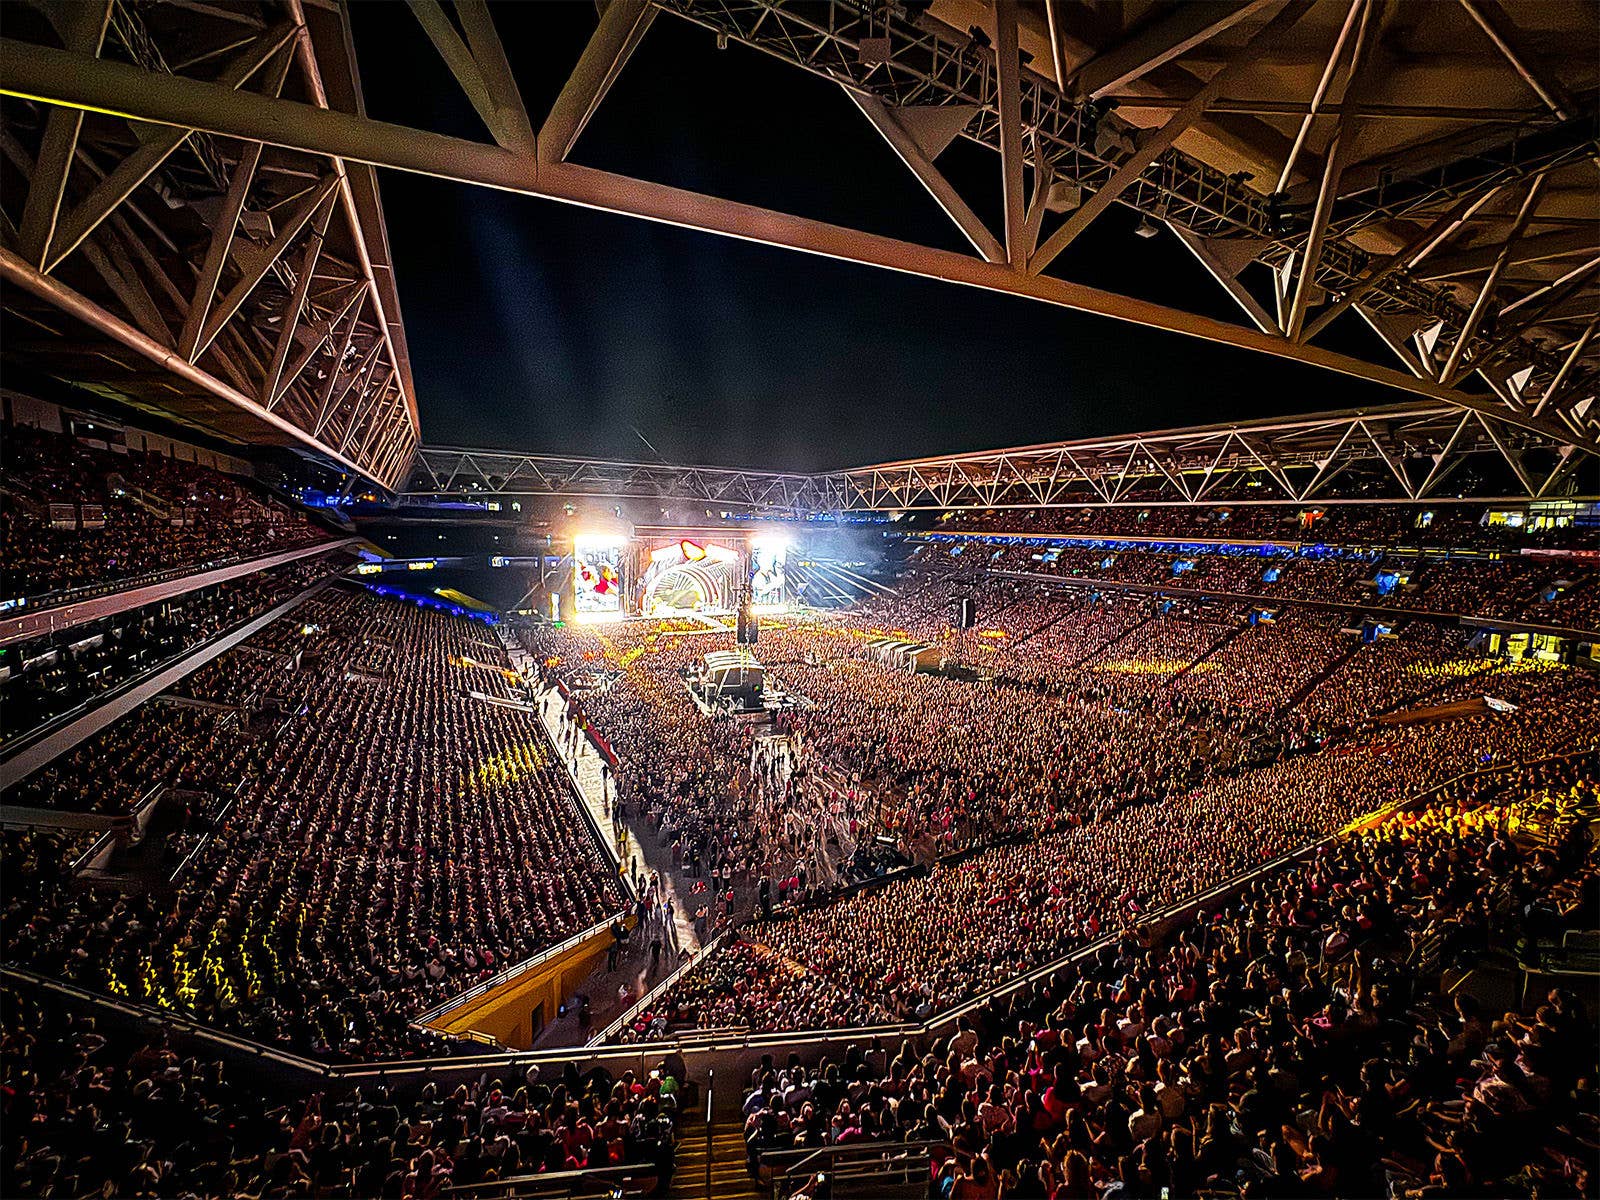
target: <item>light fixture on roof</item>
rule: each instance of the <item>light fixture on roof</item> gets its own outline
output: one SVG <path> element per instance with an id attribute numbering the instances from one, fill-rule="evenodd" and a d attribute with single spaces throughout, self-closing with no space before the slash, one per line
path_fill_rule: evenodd
<path id="1" fill-rule="evenodd" d="M 1154 237 L 1159 231 L 1159 226 L 1147 216 L 1142 216 L 1140 221 L 1135 230 L 1136 236 L 1147 239 Z"/>

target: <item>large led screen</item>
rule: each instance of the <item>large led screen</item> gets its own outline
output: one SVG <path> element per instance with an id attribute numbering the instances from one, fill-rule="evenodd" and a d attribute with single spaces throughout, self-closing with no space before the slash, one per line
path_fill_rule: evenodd
<path id="1" fill-rule="evenodd" d="M 620 564 L 623 542 L 616 538 L 588 536 L 574 538 L 574 576 L 575 608 L 576 614 L 621 612 L 623 605 L 622 584 Z"/>

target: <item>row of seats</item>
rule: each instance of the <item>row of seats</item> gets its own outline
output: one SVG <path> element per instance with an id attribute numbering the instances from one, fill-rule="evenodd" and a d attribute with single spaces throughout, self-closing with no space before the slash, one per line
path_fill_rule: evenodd
<path id="1" fill-rule="evenodd" d="M 1592 996 L 1551 988 L 1510 1012 L 1488 1008 L 1469 989 L 1441 994 L 1440 970 L 1468 965 L 1546 923 L 1594 921 L 1597 871 L 1585 833 L 1542 844 L 1508 836 L 1509 795 L 1462 786 L 1426 805 L 1340 839 L 1300 864 L 1259 877 L 1237 894 L 1158 936 L 1130 932 L 1076 964 L 978 1011 L 932 1041 L 853 1046 L 816 1064 L 767 1058 L 752 1071 L 744 1127 L 752 1168 L 767 1177 L 777 1153 L 833 1147 L 934 1143 L 930 1195 L 1004 1197 L 1582 1195 L 1594 1182 L 1596 1031 Z M 1522 780 L 1521 790 L 1553 787 L 1596 795 L 1593 759 L 1586 765 L 1538 769 Z M 779 1195 L 826 1196 L 826 1178 L 803 1178 Z"/>
<path id="2" fill-rule="evenodd" d="M 60 888 L 43 900 L 8 903 L 4 920 L 8 956 L 84 985 L 183 1013 L 269 1044 L 327 1059 L 391 1058 L 450 1052 L 452 1042 L 409 1023 L 423 1009 L 618 912 L 624 902 L 612 871 L 576 814 L 568 783 L 531 714 L 469 697 L 469 690 L 509 700 L 504 656 L 487 625 L 355 590 L 318 596 L 224 657 L 262 672 L 281 662 L 279 646 L 295 646 L 285 675 L 297 700 L 271 720 L 247 720 L 228 707 L 151 702 L 25 781 L 6 802 L 123 813 L 159 784 L 235 798 L 224 823 L 178 879 L 175 893 L 121 898 Z"/>
<path id="3" fill-rule="evenodd" d="M 69 629 L 6 645 L 0 655 L 5 674 L 0 680 L 0 746 L 13 742 L 143 677 L 205 643 L 346 568 L 349 560 L 337 552 L 298 560 Z"/>
<path id="4" fill-rule="evenodd" d="M 1048 546 L 1043 544 L 937 540 L 912 546 L 907 559 L 912 566 L 969 573 L 995 570 L 1035 573 L 1111 583 L 1242 594 L 1267 600 L 1302 601 L 1498 618 L 1569 628 L 1600 630 L 1600 572 L 1584 561 L 1567 557 L 1454 558 L 1378 551 L 1333 555 L 1320 549 L 1264 554 L 1252 549 L 1198 548 L 1182 553 L 1131 546 Z"/>
<path id="5" fill-rule="evenodd" d="M 95 447 L 74 436 L 7 424 L 0 439 L 0 490 L 6 502 L 0 516 L 0 555 L 5 567 L 0 599 L 25 601 L 34 608 L 89 591 L 129 585 L 144 577 L 224 563 L 291 549 L 327 539 L 329 535 L 299 512 L 214 469 L 152 453 Z M 73 512 L 67 528 L 57 528 L 51 506 Z"/>

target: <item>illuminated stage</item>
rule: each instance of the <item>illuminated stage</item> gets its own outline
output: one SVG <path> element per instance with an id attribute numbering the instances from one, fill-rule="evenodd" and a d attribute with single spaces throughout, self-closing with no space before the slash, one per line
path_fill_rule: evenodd
<path id="1" fill-rule="evenodd" d="M 764 610 L 800 599 L 786 571 L 789 543 L 787 537 L 756 530 L 638 527 L 630 532 L 580 534 L 573 538 L 571 611 L 577 620 L 682 617 L 711 617 L 735 615 L 742 601 Z"/>

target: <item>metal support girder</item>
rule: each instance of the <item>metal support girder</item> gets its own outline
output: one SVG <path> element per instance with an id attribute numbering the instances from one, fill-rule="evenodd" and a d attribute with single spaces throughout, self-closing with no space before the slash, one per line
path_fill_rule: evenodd
<path id="1" fill-rule="evenodd" d="M 198 355 L 198 343 L 214 302 L 223 270 L 227 263 L 240 217 L 265 148 L 261 142 L 246 143 L 237 162 L 212 233 L 178 343 L 180 351 L 193 362 Z"/>
<path id="2" fill-rule="evenodd" d="M 1538 175 L 1530 185 L 1518 213 L 1484 281 L 1479 288 L 1468 316 L 1439 374 L 1440 382 L 1457 382 L 1456 371 L 1463 361 L 1470 343 L 1476 334 L 1520 240 L 1535 212 L 1547 181 L 1548 175 Z"/>
<path id="3" fill-rule="evenodd" d="M 1575 106 L 1558 81 L 1536 68 L 1530 55 L 1518 45 L 1514 27 L 1495 0 L 1459 0 L 1460 4 L 1479 26 L 1495 47 L 1541 101 L 1559 118 L 1566 119 L 1572 115 Z"/>
<path id="4" fill-rule="evenodd" d="M 1334 480 L 1358 468 L 1372 479 L 1375 472 L 1399 501 L 1420 501 L 1471 456 L 1504 456 L 1522 486 L 1519 499 L 1547 495 L 1581 463 L 1594 464 L 1594 456 L 1562 442 L 1532 438 L 1495 417 L 1439 406 L 1405 406 L 1066 443 L 883 464 L 831 473 L 819 491 L 849 495 L 846 507 L 980 507 L 1142 502 L 1175 503 L 1298 502 L 1322 495 Z M 1541 482 L 1533 477 L 1526 456 L 1534 450 L 1553 453 L 1563 466 Z M 1414 471 L 1427 461 L 1423 483 L 1413 483 Z"/>
<path id="5" fill-rule="evenodd" d="M 1053 166 L 1047 161 L 1035 169 L 1032 190 L 1024 222 L 1023 247 L 1024 259 L 1031 257 L 1037 247 L 1045 212 L 1049 205 L 1050 190 L 1054 180 Z"/>
<path id="6" fill-rule="evenodd" d="M 239 222 L 265 148 L 259 141 L 245 144 L 237 161 L 213 229 L 178 344 L 181 353 L 193 361 L 198 354 L 197 345 L 215 299 L 222 273 L 228 262 Z M 285 53 L 268 78 L 268 93 L 275 97 L 279 96 L 290 66 L 291 56 Z"/>
<path id="7" fill-rule="evenodd" d="M 1053 79 L 1058 89 L 1065 94 L 1067 90 L 1067 81 L 1065 59 L 1066 55 L 1063 43 L 1063 31 L 1060 26 L 1057 7 L 1063 0 L 1044 0 L 1048 35 L 1051 48 Z"/>
<path id="8" fill-rule="evenodd" d="M 39 151 L 18 228 L 17 247 L 23 259 L 43 269 L 56 231 L 69 173 L 76 156 L 84 110 L 55 108 L 47 114 Z M 68 51 L 98 57 L 111 19 L 112 0 L 67 5 L 63 10 L 62 39 Z"/>
<path id="9" fill-rule="evenodd" d="M 1109 181 L 1077 208 L 1028 260 L 1028 271 L 1039 273 L 1121 195 L 1204 114 L 1212 99 L 1236 77 L 1242 67 L 1253 66 L 1260 53 L 1289 31 L 1311 6 L 1310 0 L 1289 0 L 1257 35 L 1236 51 L 1213 77 L 1193 93 L 1189 100 L 1157 129 L 1145 131 L 1138 139 L 1137 148 L 1119 165 Z"/>
<path id="10" fill-rule="evenodd" d="M 1274 191 L 1280 194 L 1287 191 L 1297 162 L 1313 123 L 1318 116 L 1342 56 L 1346 42 L 1364 14 L 1368 0 L 1351 0 L 1323 70 L 1284 162 Z"/>
<path id="11" fill-rule="evenodd" d="M 1481 193 L 1465 197 L 1429 224 L 1399 251 L 1385 258 L 1375 259 L 1366 271 L 1334 302 L 1321 311 L 1305 332 L 1306 340 L 1315 337 L 1335 319 L 1364 298 L 1394 271 L 1412 269 L 1452 236 L 1482 207 L 1500 192 L 1501 188 L 1495 187 Z"/>
<path id="12" fill-rule="evenodd" d="M 1600 253 L 1595 257 L 1573 268 L 1557 279 L 1533 289 L 1516 299 L 1508 301 L 1499 314 L 1502 317 L 1536 301 L 1544 301 L 1534 313 L 1542 311 L 1553 297 L 1559 296 L 1564 298 L 1576 284 L 1581 284 L 1583 276 L 1600 266 Z"/>
<path id="13" fill-rule="evenodd" d="M 336 392 L 339 388 L 342 375 L 350 370 L 351 355 L 355 353 L 355 341 L 358 330 L 362 306 L 367 296 L 363 292 L 350 314 L 343 338 L 336 342 L 337 348 L 332 362 L 327 371 L 327 375 L 311 426 L 312 435 L 320 438 L 333 416 Z M 339 324 L 337 320 L 330 322 L 330 337 Z"/>
<path id="14" fill-rule="evenodd" d="M 1498 428 L 1501 423 L 1479 412 L 1477 419 L 1504 460 L 1511 468 L 1529 495 L 1535 497 L 1538 493 L 1538 489 L 1522 463 L 1521 458 L 1506 442 L 1503 430 Z"/>
<path id="15" fill-rule="evenodd" d="M 612 85 L 654 19 L 656 8 L 645 0 L 611 0 L 601 14 L 599 23 L 541 127 L 537 139 L 537 152 L 542 161 L 553 162 L 564 161 L 593 113 Z"/>
<path id="16" fill-rule="evenodd" d="M 452 495 L 576 495 L 686 500 L 705 504 L 736 504 L 762 508 L 815 509 L 830 507 L 826 476 L 651 463 L 431 447 L 420 448 L 406 495 L 421 496 Z"/>
<path id="17" fill-rule="evenodd" d="M 1360 120 L 1349 110 L 1338 117 L 1332 140 L 1324 155 L 1324 167 L 1313 212 L 1311 228 L 1299 258 L 1299 274 L 1284 324 L 1285 336 L 1296 342 L 1303 341 L 1306 315 L 1321 264 L 1334 204 L 1339 196 L 1342 173 L 1351 155 Z M 1360 0 L 1360 17 L 1349 52 L 1342 98 L 1353 105 L 1364 99 L 1377 57 L 1373 47 L 1383 20 L 1385 0 Z M 1338 60 L 1344 32 L 1329 62 L 1330 70 Z M 1325 71 L 1318 95 L 1323 94 L 1329 75 Z M 1287 176 L 1291 166 L 1287 162 L 1284 171 Z"/>
<path id="18" fill-rule="evenodd" d="M 1239 280 L 1237 273 L 1230 271 L 1228 264 L 1221 261 L 1207 242 L 1187 229 L 1168 222 L 1168 228 L 1191 253 L 1261 331 L 1268 334 L 1281 335 L 1281 329 L 1276 319 Z"/>
<path id="19" fill-rule="evenodd" d="M 1347 111 L 1364 119 L 1403 121 L 1429 120 L 1480 123 L 1515 124 L 1539 115 L 1536 109 L 1454 104 L 1406 104 L 1369 101 L 1360 104 L 1324 103 L 1317 107 L 1318 116 L 1333 117 Z M 1222 97 L 1213 101 L 1209 111 L 1216 114 L 1305 117 L 1310 111 L 1310 100 Z M 1182 96 L 1137 95 L 1122 98 L 1120 109 L 1161 111 L 1181 108 L 1187 99 Z"/>
<path id="20" fill-rule="evenodd" d="M 262 170 L 264 144 L 246 139 L 228 154 L 209 133 L 179 124 L 131 120 L 120 130 L 107 113 L 84 125 L 82 144 L 75 147 L 72 188 L 58 199 L 56 225 L 35 267 L 71 280 L 61 292 L 18 287 L 47 304 L 71 296 L 66 311 L 115 343 L 96 347 L 103 362 L 123 376 L 133 402 L 163 403 L 162 390 L 172 393 L 175 415 L 207 424 L 210 413 L 223 436 L 241 436 L 256 420 L 255 410 L 231 403 L 238 394 L 253 398 L 271 413 L 279 399 L 264 381 L 287 294 L 303 291 L 305 313 L 322 312 L 350 267 L 337 259 L 351 247 L 362 262 L 365 287 L 377 287 L 353 200 L 348 238 L 341 227 L 338 256 L 326 256 L 303 283 L 282 257 L 265 271 L 282 287 L 249 306 L 249 322 L 207 323 L 229 270 L 255 272 L 260 246 L 247 255 L 239 248 L 241 215 L 252 207 L 251 188 L 262 189 L 259 218 L 280 228 L 298 201 L 281 190 L 306 168 L 285 155 L 271 154 L 271 181 Z M 112 6 L 108 35 L 135 68 L 157 77 L 174 70 L 201 71 L 214 85 L 277 96 L 293 64 L 302 64 L 297 94 L 323 101 L 315 56 L 298 0 L 285 0 L 287 18 L 272 24 L 253 16 L 240 32 L 210 29 L 188 41 L 183 27 L 144 5 Z M 168 382 L 123 350 L 152 353 L 143 338 L 171 353 L 177 346 L 196 373 L 180 372 Z M 55 356 L 67 379 L 105 371 L 65 345 Z M 363 472 L 374 438 L 361 441 L 346 456 L 326 454 L 333 461 Z M 210 218 L 198 251 L 185 218 L 168 218 L 168 208 Z M 309 402 L 297 393 L 275 415 L 299 427 Z M 17 163 L 30 187 L 42 182 L 37 167 L 14 155 L 7 135 L 6 156 Z M 172 263 L 192 262 L 195 276 L 173 280 Z M 361 194 L 369 226 L 377 215 L 375 194 Z M 401 344 L 398 323 L 378 332 L 392 347 Z M 74 3 L 47 7 L 88 16 L 92 6 Z M 46 127 L 64 110 L 45 105 L 38 116 Z M 314 454 L 328 450 L 314 439 L 292 438 Z M 280 442 L 283 426 L 267 421 L 263 433 Z M 416 443 L 415 418 L 408 413 L 408 448 Z M 227 399 L 228 405 L 207 404 L 201 392 Z M 319 14 L 317 29 L 327 34 L 328 21 Z M 186 141 L 190 148 L 180 159 L 172 156 Z M 165 204 L 154 200 L 156 183 Z"/>
<path id="21" fill-rule="evenodd" d="M 1550 320 L 1561 318 L 1570 298 L 1600 277 L 1600 255 L 1552 284 L 1500 308 L 1496 321 L 1497 329 L 1494 339 L 1474 353 L 1472 368 L 1492 383 L 1491 367 L 1501 362 L 1504 353 L 1521 339 L 1523 334 Z M 1506 321 L 1507 316 L 1535 298 L 1541 298 L 1533 309 L 1524 312 L 1517 321 Z M 1575 315 L 1584 316 L 1591 315 L 1600 301 L 1590 301 L 1588 307 L 1584 307 Z M 1557 373 L 1566 365 L 1563 361 L 1556 366 Z"/>
<path id="22" fill-rule="evenodd" d="M 139 328 L 165 346 L 173 345 L 172 333 L 154 299 L 139 276 L 119 234 L 111 230 L 88 238 L 81 249 L 84 257 L 128 311 Z"/>
<path id="23" fill-rule="evenodd" d="M 310 433 L 264 409 L 254 398 L 216 378 L 141 331 L 136 330 L 65 285 L 41 272 L 5 247 L 0 247 L 0 279 L 41 299 L 108 336 L 158 366 L 247 413 L 313 452 L 330 458 L 358 474 L 367 473 L 361 465 L 321 444 Z"/>
<path id="24" fill-rule="evenodd" d="M 529 154 L 535 152 L 535 140 L 531 125 L 503 53 L 503 49 L 489 24 L 489 39 L 475 38 L 470 46 L 452 24 L 438 0 L 409 0 L 409 5 L 427 35 L 497 144 L 507 149 Z M 470 11 L 482 23 L 490 20 L 481 0 L 460 0 L 456 8 L 465 22 Z"/>
<path id="25" fill-rule="evenodd" d="M 217 305 L 203 326 L 191 355 L 191 361 L 195 361 L 211 344 L 269 271 L 283 256 L 338 186 L 337 177 L 330 173 L 319 180 L 305 194 L 251 269 L 247 270 Z"/>
<path id="26" fill-rule="evenodd" d="M 1453 455 L 1453 451 L 1475 414 L 1469 412 L 1463 414 L 1440 451 L 1433 455 L 1433 465 L 1417 489 L 1417 498 L 1425 498 L 1433 486 L 1438 482 L 1461 460 Z"/>
<path id="27" fill-rule="evenodd" d="M 1285 336 L 1295 343 L 1304 342 L 1304 324 L 1313 291 L 1317 286 L 1315 276 L 1320 265 L 1334 203 L 1337 198 L 1339 180 L 1355 133 L 1347 118 L 1341 117 L 1326 156 L 1325 165 L 1313 213 L 1311 231 L 1304 248 L 1298 256 L 1298 273 L 1283 321 Z"/>
<path id="28" fill-rule="evenodd" d="M 1373 447 L 1377 456 L 1388 468 L 1408 499 L 1416 499 L 1415 491 L 1404 471 L 1401 463 L 1397 462 L 1382 442 L 1373 432 L 1365 421 L 1358 421 L 1357 424 L 1361 432 Z"/>
<path id="29" fill-rule="evenodd" d="M 315 325 L 300 354 L 280 378 L 274 391 L 264 402 L 269 409 L 275 407 L 295 380 L 303 374 L 317 353 L 321 351 L 341 322 L 368 299 L 369 289 L 359 284 L 351 289 L 341 306 L 326 318 Z M 319 404 L 313 425 L 321 419 L 322 408 Z M 357 318 L 351 317 L 352 329 Z"/>
<path id="30" fill-rule="evenodd" d="M 117 235 L 89 239 L 82 248 L 85 259 L 128 310 L 141 330 L 155 341 L 167 346 L 172 345 L 172 335 L 162 314 L 135 271 L 130 258 Z M 35 164 L 25 149 L 9 131 L 0 128 L 0 150 L 25 177 L 32 179 Z"/>
<path id="31" fill-rule="evenodd" d="M 345 399 L 362 379 L 368 376 L 376 364 L 382 345 L 380 341 L 374 340 L 342 383 L 332 391 L 331 399 L 325 406 L 326 419 L 331 427 L 332 417 L 340 411 Z M 347 441 L 359 421 L 361 409 L 349 413 L 343 440 Z"/>
<path id="32" fill-rule="evenodd" d="M 407 361 L 396 348 L 397 339 L 403 346 L 403 330 L 391 275 L 381 287 L 368 244 L 368 234 L 349 170 L 341 157 L 332 157 L 331 166 L 339 181 L 340 202 L 345 221 L 352 232 L 362 274 L 367 284 L 374 324 L 390 347 L 391 356 L 401 368 L 401 384 L 413 433 L 418 429 L 418 415 Z M 296 41 L 296 53 L 313 107 L 327 111 L 330 107 L 310 36 L 303 33 Z M 303 31 L 307 28 L 303 0 L 285 0 L 291 16 Z M 376 181 L 369 170 L 366 181 L 372 196 L 376 197 Z"/>
<path id="33" fill-rule="evenodd" d="M 1297 345 L 1252 329 L 1043 275 L 1030 275 L 970 257 L 565 162 L 544 163 L 489 146 L 327 109 L 240 92 L 189 79 L 153 75 L 130 66 L 0 38 L 0 93 L 175 125 L 534 196 L 1028 298 L 1299 361 L 1463 407 L 1483 410 L 1552 436 L 1570 437 L 1564 426 L 1505 410 L 1500 403 L 1310 345 Z M 1586 449 L 1596 448 L 1594 437 L 1579 439 Z"/>
<path id="34" fill-rule="evenodd" d="M 1563 229 L 1535 236 L 1523 236 L 1514 249 L 1507 265 L 1517 265 L 1592 254 L 1600 250 L 1600 231 L 1594 228 Z M 1437 257 L 1423 270 L 1413 272 L 1419 277 L 1432 280 L 1452 278 L 1471 274 L 1491 268 L 1498 259 L 1501 246 L 1481 246 Z"/>
<path id="35" fill-rule="evenodd" d="M 885 102 L 935 111 L 941 106 L 969 107 L 979 114 L 962 132 L 970 141 L 997 151 L 999 134 L 992 55 L 958 33 L 968 22 L 951 18 L 959 9 L 921 19 L 895 5 L 801 4 L 781 0 L 655 0 L 666 11 L 823 78 L 872 92 Z M 1324 249 L 1318 282 L 1337 295 L 1369 266 L 1371 255 L 1350 242 L 1350 234 L 1374 223 L 1388 224 L 1414 213 L 1431 213 L 1466 194 L 1593 153 L 1593 124 L 1577 118 L 1554 125 L 1512 114 L 1510 125 L 1487 109 L 1475 119 L 1500 123 L 1506 140 L 1488 149 L 1475 146 L 1470 159 L 1435 163 L 1418 172 L 1404 155 L 1391 167 L 1403 177 L 1381 174 L 1366 161 L 1347 168 L 1332 235 Z M 1263 261 L 1274 266 L 1300 245 L 1303 234 L 1281 232 L 1266 196 L 1241 177 L 1231 177 L 1174 147 L 1131 188 L 1123 203 L 1208 237 L 1252 236 L 1264 240 Z M 1056 181 L 1091 191 L 1100 188 L 1116 166 L 1094 142 L 1100 114 L 1066 97 L 1044 72 L 1022 72 L 1023 107 L 1035 152 L 1052 165 Z M 1451 289 L 1396 274 L 1375 287 L 1371 303 L 1386 312 L 1410 311 L 1456 325 L 1466 315 Z M 1090 50 L 1060 23 L 1074 11 L 1060 5 L 1045 14 L 1057 18 L 1057 42 L 1068 63 L 1084 61 Z M 1560 363 L 1555 354 L 1531 339 L 1513 350 L 1517 358 L 1552 373 Z M 889 34 L 888 59 L 862 58 L 859 43 Z M 1105 118 L 1119 133 L 1119 145 L 1137 130 L 1113 113 Z M 1170 108 L 1186 101 L 1188 88 L 1158 98 Z M 1354 114 L 1389 111 L 1380 105 L 1351 104 Z M 1350 192 L 1351 174 L 1359 173 L 1362 189 Z M 1342 102 L 1322 108 L 1331 115 L 1346 105 Z"/>
<path id="36" fill-rule="evenodd" d="M 1273 0 L 1234 0 L 1228 3 L 1204 2 L 1185 3 L 1157 10 L 1158 16 L 1118 43 L 1094 56 L 1074 73 L 1065 89 L 1081 99 L 1098 99 L 1124 87 L 1192 49 L 1226 31 L 1264 9 Z"/>
<path id="37" fill-rule="evenodd" d="M 288 305 L 280 317 L 280 329 L 271 364 L 264 377 L 261 393 L 261 402 L 270 409 L 281 394 L 279 386 L 302 314 L 306 306 L 337 198 L 331 193 L 319 204 L 296 275 L 296 284 Z"/>
<path id="38" fill-rule="evenodd" d="M 1535 416 L 1541 414 L 1552 397 L 1560 393 L 1570 377 L 1579 359 L 1593 339 L 1600 324 L 1600 316 L 1590 320 L 1580 336 L 1573 344 L 1558 372 L 1545 387 L 1542 394 L 1532 410 Z"/>
<path id="39" fill-rule="evenodd" d="M 1006 262 L 1006 250 L 933 162 L 926 157 L 908 132 L 885 106 L 875 98 L 845 86 L 844 92 L 863 114 L 959 229 L 980 255 L 988 262 Z"/>
<path id="40" fill-rule="evenodd" d="M 1016 271 L 1024 269 L 1027 254 L 1020 82 L 1020 63 L 1017 24 L 1017 0 L 995 0 L 996 37 L 994 43 L 999 114 L 1004 235 L 1008 262 Z"/>
<path id="41" fill-rule="evenodd" d="M 182 128 L 162 128 L 156 130 L 109 173 L 62 219 L 46 255 L 43 269 L 48 274 L 69 254 L 188 138 L 190 131 Z M 215 81 L 220 85 L 236 88 L 241 87 L 275 56 L 297 31 L 285 22 L 249 42 Z"/>

